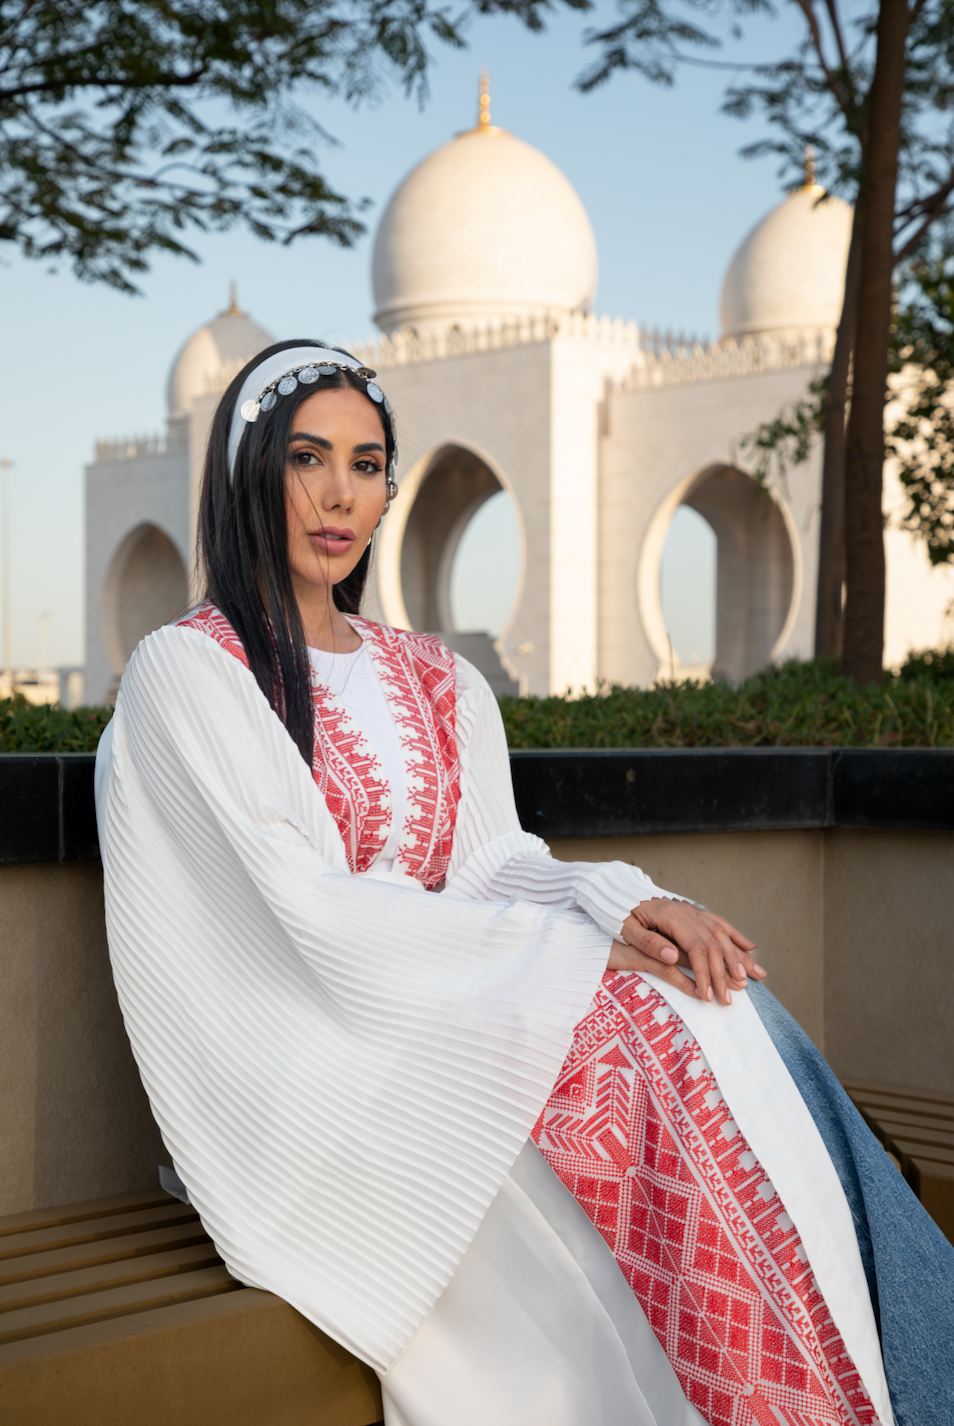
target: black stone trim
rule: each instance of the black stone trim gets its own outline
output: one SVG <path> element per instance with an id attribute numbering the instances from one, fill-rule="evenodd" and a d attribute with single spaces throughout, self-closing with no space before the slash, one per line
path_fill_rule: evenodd
<path id="1" fill-rule="evenodd" d="M 949 830 L 954 828 L 954 749 L 845 749 L 832 752 L 832 783 L 833 825 L 847 827 L 894 827 L 900 829 L 932 829 Z"/>
<path id="2" fill-rule="evenodd" d="M 709 749 L 531 750 L 510 753 L 518 813 L 525 828 L 547 838 L 855 827 L 904 830 L 954 831 L 954 749 Z M 94 754 L 0 754 L 0 864 L 93 860 L 99 856 L 93 795 Z"/>
<path id="3" fill-rule="evenodd" d="M 94 754 L 66 753 L 62 754 L 0 754 L 0 864 L 18 864 L 42 862 L 65 862 L 97 859 L 99 854 L 93 794 Z"/>
<path id="4" fill-rule="evenodd" d="M 513 751 L 511 757 L 518 813 L 525 828 L 550 838 L 848 827 L 892 829 L 954 830 L 954 749 L 668 749 Z"/>

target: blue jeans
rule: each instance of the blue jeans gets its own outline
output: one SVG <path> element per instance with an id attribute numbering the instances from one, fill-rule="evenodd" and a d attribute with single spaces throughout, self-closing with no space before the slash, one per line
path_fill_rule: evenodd
<path id="1" fill-rule="evenodd" d="M 751 983 L 748 994 L 813 1117 L 841 1181 L 852 1215 L 880 1336 L 886 1376 L 897 1426 L 954 1426 L 954 1249 L 930 1218 L 852 1104 L 822 1056 L 794 1020 L 763 986 Z"/>

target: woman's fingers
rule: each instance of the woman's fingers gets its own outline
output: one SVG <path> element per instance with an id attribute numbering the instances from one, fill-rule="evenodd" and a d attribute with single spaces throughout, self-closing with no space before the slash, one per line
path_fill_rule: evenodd
<path id="1" fill-rule="evenodd" d="M 767 973 L 755 960 L 753 954 L 757 945 L 724 918 L 716 913 L 706 912 L 710 920 L 725 934 L 735 950 L 737 950 L 739 963 L 744 966 L 747 974 L 762 979 Z"/>
<path id="2" fill-rule="evenodd" d="M 693 948 L 681 941 L 678 945 L 672 940 L 640 925 L 633 915 L 624 923 L 622 934 L 627 947 L 641 958 L 641 965 L 615 964 L 611 954 L 609 969 L 642 969 L 661 976 L 697 998 L 710 1000 L 709 987 L 708 958 L 701 944 Z M 691 968 L 696 976 L 695 983 L 678 971 L 679 962 Z M 676 971 L 675 978 L 663 972 Z M 692 949 L 697 952 L 693 958 Z"/>
<path id="3" fill-rule="evenodd" d="M 614 940 L 608 963 L 607 969 L 652 974 L 665 981 L 681 992 L 695 997 L 697 993 L 696 986 L 692 979 L 683 974 L 677 965 L 662 962 L 655 956 L 645 953 L 630 943 L 624 944 Z"/>
<path id="4" fill-rule="evenodd" d="M 767 973 L 753 958 L 754 943 L 722 917 L 685 902 L 655 897 L 635 909 L 623 926 L 623 939 L 657 964 L 652 969 L 659 974 L 661 966 L 674 966 L 684 955 L 696 978 L 695 995 L 706 1001 L 716 1000 L 723 1005 L 731 1004 L 731 990 L 744 990 L 750 977 L 760 980 Z"/>

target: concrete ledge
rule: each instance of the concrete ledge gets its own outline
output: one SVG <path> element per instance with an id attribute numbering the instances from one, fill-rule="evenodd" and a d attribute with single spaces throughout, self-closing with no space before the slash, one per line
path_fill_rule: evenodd
<path id="1" fill-rule="evenodd" d="M 273 1295 L 237 1284 L 220 1265 L 194 1270 L 192 1263 L 219 1260 L 194 1211 L 157 1191 L 0 1219 L 0 1418 L 5 1426 L 279 1426 L 371 1426 L 382 1417 L 380 1390 L 375 1373 Z"/>
<path id="2" fill-rule="evenodd" d="M 6 1426 L 214 1426 L 369 1426 L 382 1420 L 380 1389 L 375 1374 L 274 1295 L 245 1288 L 218 1298 L 161 1308 L 133 1317 L 85 1326 L 0 1348 L 0 1418 Z"/>

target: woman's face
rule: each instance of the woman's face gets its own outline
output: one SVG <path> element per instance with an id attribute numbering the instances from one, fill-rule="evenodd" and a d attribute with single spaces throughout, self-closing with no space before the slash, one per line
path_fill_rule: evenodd
<path id="1" fill-rule="evenodd" d="M 384 430 L 378 411 L 369 398 L 350 387 L 316 392 L 299 405 L 293 422 L 286 466 L 285 489 L 289 561 L 294 590 L 300 600 L 341 581 L 355 568 L 383 514 L 386 498 L 386 456 Z"/>

